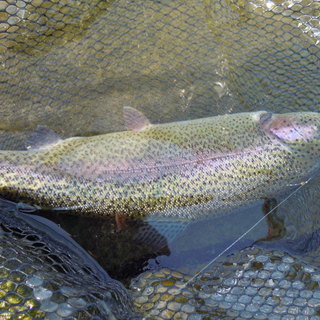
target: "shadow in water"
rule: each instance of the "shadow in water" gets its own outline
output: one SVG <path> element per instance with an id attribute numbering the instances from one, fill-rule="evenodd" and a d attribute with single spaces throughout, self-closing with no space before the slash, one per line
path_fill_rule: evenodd
<path id="1" fill-rule="evenodd" d="M 111 277 L 125 282 L 143 271 L 147 264 L 148 260 L 154 258 L 158 255 L 169 255 L 170 251 L 165 238 L 143 220 L 126 219 L 126 226 L 119 230 L 116 221 L 114 217 L 106 217 L 102 218 L 71 215 L 68 212 L 40 211 L 35 213 L 54 222 L 67 232 L 68 232 L 73 239 L 89 252 L 92 257 L 105 269 Z"/>
<path id="2" fill-rule="evenodd" d="M 125 226 L 120 229 L 114 217 L 88 217 L 72 215 L 68 212 L 40 211 L 36 213 L 56 223 L 69 233 L 73 239 L 89 252 L 108 273 L 112 278 L 120 280 L 126 283 L 132 278 L 144 271 L 149 269 L 153 270 L 165 267 L 188 271 L 197 270 L 200 264 L 205 264 L 220 253 L 245 232 L 257 221 L 263 217 L 262 206 L 262 201 L 258 201 L 256 205 L 245 209 L 239 209 L 227 215 L 215 216 L 197 221 L 186 223 L 181 227 L 177 221 L 169 219 L 165 220 L 125 219 Z M 266 220 L 262 222 L 229 250 L 225 254 L 237 251 L 250 245 L 258 239 L 265 237 L 268 233 L 268 226 Z"/>

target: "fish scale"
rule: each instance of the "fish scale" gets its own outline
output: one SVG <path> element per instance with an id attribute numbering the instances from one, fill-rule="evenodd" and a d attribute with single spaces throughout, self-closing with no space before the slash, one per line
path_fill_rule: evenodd
<path id="1" fill-rule="evenodd" d="M 318 170 L 319 141 L 318 137 L 319 117 L 318 113 L 294 113 L 281 115 L 262 112 L 253 112 L 228 115 L 167 124 L 149 125 L 141 129 L 90 137 L 79 137 L 62 140 L 25 151 L 0 151 L 0 170 L 2 177 L 0 184 L 0 194 L 10 200 L 23 201 L 45 208 L 76 208 L 81 213 L 107 215 L 119 213 L 127 215 L 140 216 L 152 213 L 185 218 L 196 218 L 207 215 L 210 210 L 215 214 L 226 212 L 232 208 L 266 197 L 275 196 L 284 191 L 291 185 L 302 183 Z M 138 111 L 131 109 L 138 119 L 142 116 Z"/>

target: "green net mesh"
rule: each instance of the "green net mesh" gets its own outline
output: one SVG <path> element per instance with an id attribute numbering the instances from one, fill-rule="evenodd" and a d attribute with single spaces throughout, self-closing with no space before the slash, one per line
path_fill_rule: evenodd
<path id="1" fill-rule="evenodd" d="M 144 111 L 155 122 L 171 121 L 243 110 L 267 109 L 271 111 L 302 110 L 319 110 L 319 29 L 320 1 L 233 1 L 229 0 L 155 1 L 46 1 L 0 1 L 0 94 L 2 119 L 0 130 L 12 130 L 9 147 L 19 141 L 19 130 L 33 129 L 36 124 L 45 124 L 67 136 L 119 130 L 121 126 L 121 110 L 124 105 L 130 105 Z"/>

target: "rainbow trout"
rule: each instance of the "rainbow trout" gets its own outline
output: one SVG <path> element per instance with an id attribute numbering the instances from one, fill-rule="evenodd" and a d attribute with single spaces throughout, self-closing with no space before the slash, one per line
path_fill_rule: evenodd
<path id="1" fill-rule="evenodd" d="M 274 196 L 306 181 L 319 170 L 320 141 L 319 137 L 320 117 L 319 113 L 305 112 L 278 114 L 263 111 L 225 115 L 194 120 L 162 124 L 151 124 L 143 114 L 133 108 L 125 107 L 124 114 L 127 131 L 89 137 L 75 137 L 63 140 L 48 129 L 40 127 L 33 136 L 34 141 L 27 151 L 0 151 L 0 196 L 12 200 L 25 202 L 45 208 L 70 208 L 88 214 L 107 215 L 117 213 L 134 216 L 141 216 L 157 212 L 186 219 L 207 215 L 210 211 L 215 214 L 227 211 L 235 207 L 264 198 Z"/>

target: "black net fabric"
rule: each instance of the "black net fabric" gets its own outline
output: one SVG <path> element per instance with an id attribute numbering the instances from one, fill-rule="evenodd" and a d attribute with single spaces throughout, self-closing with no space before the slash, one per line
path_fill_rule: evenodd
<path id="1" fill-rule="evenodd" d="M 112 279 L 76 244 L 50 227 L 18 212 L 13 206 L 1 203 L 0 214 L 0 317 L 4 319 L 114 319 L 131 319 L 132 314 L 130 298 L 123 285 Z"/>

